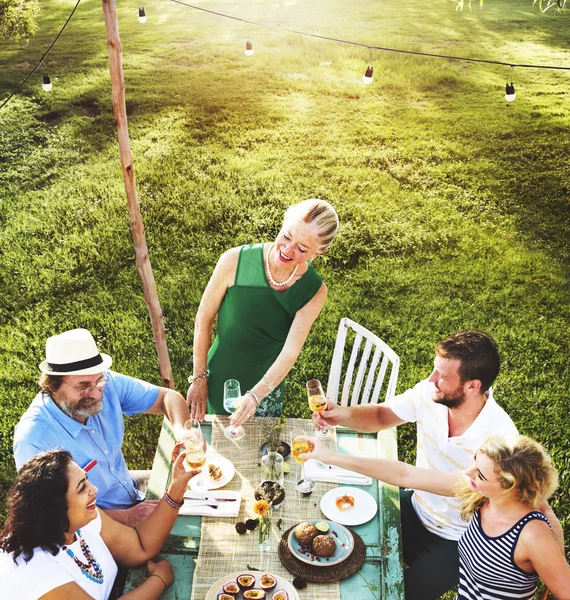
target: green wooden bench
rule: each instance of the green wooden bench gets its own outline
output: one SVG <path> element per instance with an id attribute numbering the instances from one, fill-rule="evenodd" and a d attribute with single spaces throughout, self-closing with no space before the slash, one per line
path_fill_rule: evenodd
<path id="1" fill-rule="evenodd" d="M 379 510 L 374 519 L 365 524 L 353 528 L 361 537 L 366 545 L 367 558 L 361 570 L 351 577 L 340 582 L 341 600 L 399 600 L 403 599 L 403 566 L 401 556 L 400 513 L 398 488 L 380 483 L 364 488 L 374 495 L 379 505 Z M 195 565 L 200 543 L 201 517 L 179 515 L 161 553 L 173 566 L 175 581 L 162 597 L 166 600 L 190 600 Z M 380 456 L 397 459 L 397 448 L 396 433 L 394 429 L 381 432 L 376 436 L 372 434 L 362 434 L 343 428 L 337 428 L 339 452 L 354 453 L 358 452 L 366 456 Z M 169 473 L 171 451 L 174 444 L 174 438 L 166 418 L 163 423 L 152 470 L 147 497 L 151 499 L 161 497 L 166 486 Z M 125 587 L 125 593 L 142 582 L 147 575 L 144 568 L 130 570 Z M 211 428 L 207 421 L 202 427 L 206 438 L 210 442 Z"/>

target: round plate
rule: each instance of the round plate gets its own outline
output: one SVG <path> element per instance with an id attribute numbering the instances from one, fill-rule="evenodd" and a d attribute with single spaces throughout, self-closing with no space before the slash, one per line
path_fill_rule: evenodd
<path id="1" fill-rule="evenodd" d="M 342 562 L 348 558 L 354 549 L 354 540 L 351 532 L 345 527 L 337 522 L 328 521 L 324 521 L 330 526 L 327 535 L 332 536 L 336 543 L 337 547 L 334 555 L 330 557 L 320 557 L 313 554 L 302 547 L 294 535 L 294 527 L 290 533 L 287 542 L 292 555 L 299 560 L 314 566 L 325 567 L 335 565 Z M 312 520 L 311 523 L 315 524 L 322 521 L 318 520 Z"/>
<path id="2" fill-rule="evenodd" d="M 328 491 L 322 498 L 320 504 L 321 511 L 329 519 L 345 525 L 357 525 L 365 523 L 372 519 L 375 515 L 378 508 L 376 500 L 367 492 L 359 488 L 353 487 L 339 487 Z M 354 498 L 354 505 L 351 509 L 344 511 L 339 510 L 336 505 L 336 499 L 344 495 L 348 495 Z"/>
<path id="3" fill-rule="evenodd" d="M 286 442 L 280 440 L 278 451 L 283 457 L 285 459 L 290 455 L 291 449 L 290 445 Z M 266 454 L 268 450 L 268 444 L 267 442 L 261 445 L 259 451 L 261 457 Z"/>
<path id="4" fill-rule="evenodd" d="M 251 571 L 245 570 L 240 572 L 236 572 L 221 578 L 211 587 L 204 600 L 216 600 L 218 595 L 223 592 L 223 585 L 236 580 L 238 576 L 246 573 L 256 577 L 256 587 L 261 576 L 267 572 L 260 571 Z M 290 582 L 284 578 L 276 575 L 273 576 L 277 578 L 277 585 L 267 596 L 266 600 L 270 599 L 272 594 L 282 589 L 287 592 L 290 600 L 301 600 L 296 590 Z"/>
<path id="5" fill-rule="evenodd" d="M 206 476 L 208 472 L 208 465 L 213 464 L 222 469 L 222 476 L 220 480 L 214 481 L 208 477 L 207 488 L 211 490 L 221 488 L 231 481 L 235 473 L 235 468 L 231 461 L 219 454 L 210 454 L 206 453 L 206 464 L 203 468 L 203 476 Z M 195 491 L 203 491 L 204 487 L 195 485 L 195 478 L 192 478 L 189 483 L 189 488 Z"/>

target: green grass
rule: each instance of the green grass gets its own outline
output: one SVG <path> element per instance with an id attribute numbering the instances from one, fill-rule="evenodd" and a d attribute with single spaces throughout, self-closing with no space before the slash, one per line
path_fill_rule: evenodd
<path id="1" fill-rule="evenodd" d="M 145 4 L 149 21 L 140 26 L 132 6 L 119 5 L 130 131 L 142 213 L 165 322 L 176 384 L 183 391 L 191 363 L 194 314 L 216 259 L 229 246 L 274 238 L 285 206 L 311 196 L 325 197 L 339 210 L 342 226 L 338 239 L 316 266 L 330 288 L 329 300 L 288 380 L 287 414 L 308 416 L 301 387 L 310 376 L 326 379 L 339 317 L 349 316 L 382 336 L 402 358 L 399 392 L 429 373 L 434 343 L 452 330 L 477 325 L 496 337 L 504 359 L 495 394 L 522 431 L 544 442 L 561 472 L 561 486 L 553 502 L 568 535 L 570 529 L 567 341 L 570 335 L 569 282 L 569 73 L 517 68 L 513 74 L 518 100 L 509 106 L 502 99 L 508 68 L 374 52 L 375 82 L 366 88 L 361 82 L 369 51 L 223 19 L 171 3 L 154 0 Z M 51 94 L 42 93 L 40 73 L 0 113 L 0 346 L 4 354 L 0 367 L 0 479 L 4 493 L 14 474 L 11 452 L 13 426 L 36 392 L 37 369 L 48 335 L 80 325 L 91 329 L 119 371 L 159 383 L 156 354 L 134 258 L 112 114 L 107 49 L 100 2 L 85 0 L 47 60 L 54 87 Z M 271 3 L 237 0 L 230 5 L 208 1 L 200 6 L 273 25 L 369 44 L 522 63 L 566 64 L 568 17 L 540 13 L 526 0 L 485 3 L 483 10 L 456 12 L 453 3 L 347 2 Z M 27 44 L 4 43 L 0 51 L 2 98 L 22 80 L 57 33 L 72 8 L 68 1 L 43 1 L 38 35 Z M 131 466 L 149 466 L 159 425 L 157 417 L 128 419 L 125 453 Z M 401 457 L 413 458 L 414 430 L 408 427 L 400 432 Z M 257 54 L 249 59 L 242 54 L 246 38 L 252 40 Z"/>

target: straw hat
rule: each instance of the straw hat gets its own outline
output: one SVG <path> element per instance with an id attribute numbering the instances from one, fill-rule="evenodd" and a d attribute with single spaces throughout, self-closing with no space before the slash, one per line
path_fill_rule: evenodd
<path id="1" fill-rule="evenodd" d="M 110 367 L 112 363 L 112 359 L 109 355 L 99 352 L 92 334 L 87 329 L 74 329 L 52 337 L 48 338 L 46 342 L 46 359 L 38 366 L 43 373 L 54 375 L 85 375 L 101 373 Z"/>

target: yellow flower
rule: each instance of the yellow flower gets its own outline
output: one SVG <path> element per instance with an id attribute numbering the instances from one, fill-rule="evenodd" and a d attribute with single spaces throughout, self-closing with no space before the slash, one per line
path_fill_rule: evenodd
<path id="1" fill-rule="evenodd" d="M 263 500 L 259 500 L 254 503 L 253 508 L 254 513 L 258 515 L 259 516 L 264 516 L 268 513 L 269 509 L 269 505 L 267 501 Z"/>

